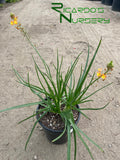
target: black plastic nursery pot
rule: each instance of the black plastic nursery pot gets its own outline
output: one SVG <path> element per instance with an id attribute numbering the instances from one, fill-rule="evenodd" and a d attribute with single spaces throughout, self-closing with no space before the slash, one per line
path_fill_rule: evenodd
<path id="1" fill-rule="evenodd" d="M 89 0 L 92 1 L 102 1 L 100 0 Z"/>
<path id="2" fill-rule="evenodd" d="M 105 0 L 100 1 L 103 3 L 101 4 L 105 4 Z"/>
<path id="3" fill-rule="evenodd" d="M 105 0 L 105 5 L 112 5 L 113 1 L 114 0 Z"/>
<path id="4" fill-rule="evenodd" d="M 42 125 L 44 124 L 39 121 L 39 123 L 42 127 L 45 132 L 47 137 L 49 141 L 55 144 L 63 144 L 67 142 L 67 132 L 65 132 L 63 136 L 59 139 L 57 141 L 53 142 L 52 141 L 60 135 L 63 131 L 64 130 L 54 130 L 49 128 L 44 125 Z M 76 125 L 79 121 L 80 117 L 80 113 L 79 111 L 77 122 L 76 120 Z M 39 109 L 40 109 L 41 105 L 38 105 L 36 112 L 36 114 Z M 37 120 L 39 118 L 39 114 L 37 114 L 36 116 Z M 76 105 L 77 108 L 80 108 L 79 105 Z M 73 130 L 71 126 L 71 132 L 72 134 L 72 130 Z"/>
<path id="5" fill-rule="evenodd" d="M 112 9 L 114 11 L 120 11 L 120 0 L 113 0 Z"/>
<path id="6" fill-rule="evenodd" d="M 4 0 L 0 0 L 0 4 L 3 4 L 7 1 Z"/>

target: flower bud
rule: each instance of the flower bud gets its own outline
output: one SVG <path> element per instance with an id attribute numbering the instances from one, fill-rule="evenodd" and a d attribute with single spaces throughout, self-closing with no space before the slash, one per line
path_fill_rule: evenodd
<path id="1" fill-rule="evenodd" d="M 12 19 L 16 18 L 14 17 L 16 16 L 12 13 L 10 13 L 11 20 Z"/>
<path id="2" fill-rule="evenodd" d="M 111 61 L 111 62 L 107 64 L 107 67 L 108 71 L 111 70 L 113 70 L 114 64 L 113 66 L 113 61 Z"/>

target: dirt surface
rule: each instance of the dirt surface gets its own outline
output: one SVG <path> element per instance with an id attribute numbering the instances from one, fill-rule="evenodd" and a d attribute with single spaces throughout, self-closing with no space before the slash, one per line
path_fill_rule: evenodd
<path id="1" fill-rule="evenodd" d="M 38 48 L 41 54 L 48 64 L 53 69 L 53 63 L 56 63 L 56 58 L 57 48 L 59 51 L 59 56 L 63 55 L 64 60 L 63 73 L 65 72 L 67 67 L 70 65 L 72 60 L 83 50 L 83 53 L 79 62 L 84 64 L 87 52 L 87 44 L 90 43 L 90 55 L 92 55 L 102 35 L 102 44 L 89 76 L 90 77 L 92 72 L 97 70 L 97 68 L 105 68 L 107 63 L 113 60 L 114 64 L 114 70 L 110 76 L 109 75 L 105 81 L 99 81 L 97 85 L 93 85 L 89 91 L 90 92 L 108 83 L 113 82 L 112 85 L 93 96 L 94 102 L 82 105 L 80 107 L 101 107 L 110 101 L 109 107 L 101 111 L 85 111 L 86 115 L 92 119 L 88 120 L 82 116 L 78 125 L 80 128 L 104 149 L 105 153 L 103 153 L 84 138 L 92 151 L 95 160 L 120 160 L 120 55 L 120 12 L 113 12 L 109 6 L 105 6 L 100 3 L 100 1 L 91 1 L 79 0 L 59 1 L 55 0 L 51 1 L 45 0 L 25 0 L 0 10 L 0 109 L 7 108 L 13 106 L 30 102 L 38 101 L 37 97 L 31 93 L 29 89 L 17 84 L 15 75 L 12 69 L 12 64 L 20 72 L 26 80 L 28 71 L 30 74 L 30 81 L 35 84 L 38 84 L 36 77 L 34 66 L 31 55 L 33 54 L 40 66 L 44 70 L 43 66 L 39 60 L 37 55 L 27 42 L 15 28 L 16 27 L 10 25 L 10 20 L 9 15 L 11 11 L 17 15 L 19 20 L 30 34 L 33 42 Z M 32 114 L 36 109 L 37 106 L 6 112 L 0 114 L 0 160 L 31 160 L 35 159 L 42 160 L 66 160 L 67 144 L 61 145 L 54 145 L 49 143 L 44 133 L 38 124 L 35 130 L 28 146 L 27 151 L 24 151 L 24 146 L 27 138 L 31 130 L 35 120 L 32 119 L 19 125 L 17 123 L 21 120 Z M 95 24 L 87 24 L 75 23 L 77 24 L 70 23 L 63 19 L 63 23 L 59 23 L 60 14 L 51 9 L 51 2 L 59 2 L 64 3 L 64 7 L 69 7 L 73 8 L 82 7 L 96 7 L 94 8 L 104 7 L 104 13 L 88 14 L 87 13 L 75 14 L 74 17 L 89 18 L 110 18 L 111 22 L 108 24 L 103 24 L 99 23 Z M 90 157 L 81 141 L 78 138 L 77 143 L 78 150 L 77 155 L 77 160 L 90 160 Z M 80 67 L 80 63 L 75 71 L 76 78 L 78 78 Z M 74 143 L 72 137 L 72 150 L 71 155 L 73 160 Z M 55 78 L 55 74 L 52 70 L 53 78 Z"/>

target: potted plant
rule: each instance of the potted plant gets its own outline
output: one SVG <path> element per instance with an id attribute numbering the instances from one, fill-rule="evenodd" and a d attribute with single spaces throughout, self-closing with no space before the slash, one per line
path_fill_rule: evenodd
<path id="1" fill-rule="evenodd" d="M 71 132 L 73 132 L 74 138 L 74 144 L 75 148 L 74 155 L 74 160 L 76 160 L 76 151 L 77 145 L 76 136 L 78 136 L 86 148 L 89 153 L 92 160 L 94 159 L 92 154 L 88 146 L 82 137 L 83 136 L 85 137 L 96 146 L 103 152 L 103 149 L 91 139 L 79 128 L 77 126 L 80 116 L 80 114 L 89 119 L 89 117 L 82 111 L 87 110 L 100 110 L 105 108 L 109 103 L 109 102 L 102 107 L 98 108 L 83 108 L 82 105 L 83 103 L 87 103 L 91 101 L 90 97 L 99 91 L 110 85 L 111 83 L 104 86 L 94 91 L 90 94 L 86 95 L 87 92 L 90 87 L 101 78 L 105 80 L 108 73 L 113 67 L 112 61 L 108 64 L 106 69 L 102 74 L 102 70 L 98 68 L 97 76 L 95 79 L 95 74 L 94 72 L 88 84 L 85 84 L 88 74 L 91 68 L 96 56 L 101 43 L 101 39 L 94 54 L 91 60 L 89 62 L 89 45 L 88 48 L 88 53 L 84 69 L 83 69 L 81 65 L 80 75 L 76 84 L 75 78 L 73 73 L 76 66 L 78 62 L 79 58 L 82 53 L 80 53 L 71 65 L 67 70 L 64 78 L 61 70 L 63 61 L 62 57 L 60 62 L 58 54 L 57 55 L 57 64 L 54 68 L 56 73 L 56 81 L 53 80 L 49 66 L 47 64 L 31 41 L 27 33 L 20 23 L 18 23 L 18 18 L 13 14 L 11 14 L 12 22 L 11 20 L 11 25 L 16 25 L 16 29 L 20 31 L 26 38 L 38 55 L 40 59 L 44 65 L 46 72 L 43 72 L 38 65 L 33 56 L 33 59 L 38 80 L 40 84 L 39 86 L 34 85 L 30 83 L 29 73 L 27 76 L 27 81 L 24 80 L 17 70 L 13 68 L 14 71 L 19 83 L 29 88 L 33 93 L 39 97 L 40 101 L 37 102 L 20 105 L 2 110 L 0 112 L 2 112 L 14 109 L 31 106 L 34 105 L 38 105 L 36 113 L 19 122 L 19 124 L 35 116 L 37 117 L 37 119 L 33 126 L 30 134 L 26 142 L 25 149 L 26 149 L 29 141 L 37 123 L 39 122 L 44 129 L 49 140 L 55 143 L 63 143 L 67 141 L 67 160 L 70 160 L 71 150 Z M 47 87 L 45 88 L 41 79 L 41 76 L 44 81 Z M 48 120 L 50 116 L 50 120 L 53 119 L 53 122 Z M 78 103 L 80 106 L 79 108 Z M 48 122 L 48 123 L 46 121 L 50 121 Z"/>
<path id="2" fill-rule="evenodd" d="M 6 0 L 6 3 L 10 3 L 19 2 L 21 0 Z"/>
<path id="3" fill-rule="evenodd" d="M 108 5 L 112 5 L 113 1 L 114 0 L 105 0 L 105 4 Z"/>
<path id="4" fill-rule="evenodd" d="M 101 4 L 105 4 L 105 0 L 100 1 L 103 3 Z"/>
<path id="5" fill-rule="evenodd" d="M 3 4 L 7 1 L 4 0 L 0 0 L 0 4 Z"/>
<path id="6" fill-rule="evenodd" d="M 92 1 L 102 1 L 100 0 L 89 0 Z"/>

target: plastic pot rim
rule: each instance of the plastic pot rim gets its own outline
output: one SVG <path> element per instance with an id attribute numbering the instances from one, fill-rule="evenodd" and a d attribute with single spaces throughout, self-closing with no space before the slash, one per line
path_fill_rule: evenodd
<path id="1" fill-rule="evenodd" d="M 57 130 L 51 129 L 42 124 L 40 121 L 38 121 L 39 123 L 43 128 L 52 132 L 55 132 L 60 133 L 64 131 L 65 130 Z M 76 120 L 75 124 L 79 124 L 78 123 L 80 119 L 80 113 L 79 111 L 77 122 Z M 39 110 L 40 106 L 39 104 L 36 110 L 36 114 L 38 110 Z M 39 117 L 38 113 L 36 116 L 37 120 Z M 79 107 L 80 109 L 79 105 L 76 105 L 78 109 Z"/>

